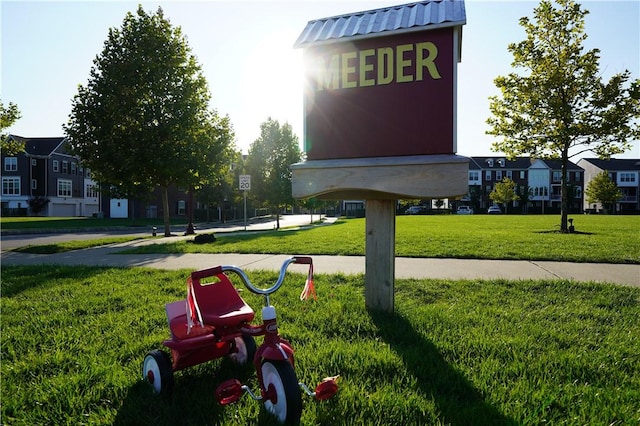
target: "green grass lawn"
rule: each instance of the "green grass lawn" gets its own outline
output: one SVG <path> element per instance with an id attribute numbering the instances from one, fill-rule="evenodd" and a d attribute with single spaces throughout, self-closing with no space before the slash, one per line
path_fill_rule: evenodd
<path id="1" fill-rule="evenodd" d="M 363 276 L 323 275 L 315 277 L 319 301 L 301 302 L 298 298 L 305 276 L 292 274 L 272 300 L 278 309 L 281 332 L 296 348 L 296 369 L 300 380 L 312 385 L 326 375 L 340 374 L 340 391 L 334 399 L 321 403 L 304 400 L 302 425 L 383 425 L 476 424 L 497 425 L 578 424 L 633 425 L 640 423 L 640 289 L 563 281 L 480 281 L 396 280 L 396 314 L 369 313 L 364 307 Z M 214 402 L 213 392 L 219 382 L 237 376 L 256 389 L 252 369 L 235 367 L 227 361 L 215 361 L 176 373 L 175 390 L 170 398 L 155 397 L 140 379 L 140 365 L 146 353 L 168 336 L 163 304 L 184 298 L 187 271 L 51 266 L 32 267 L 2 266 L 1 400 L 3 425 L 57 424 L 192 425 L 212 424 L 239 425 L 272 423 L 260 406 L 245 395 L 237 405 L 222 407 Z M 258 272 L 249 274 L 257 284 L 273 283 L 275 272 Z M 255 310 L 260 303 L 243 294 Z"/>
<path id="2" fill-rule="evenodd" d="M 640 216 L 612 216 L 586 215 L 577 217 L 574 224 L 578 233 L 566 234 L 556 232 L 559 216 L 511 215 L 493 216 L 483 215 L 449 216 L 398 216 L 396 220 L 396 256 L 408 257 L 507 259 L 570 261 L 577 262 L 640 263 Z M 166 244 L 160 243 L 128 250 L 127 253 L 264 253 L 297 254 L 365 255 L 365 219 L 339 220 L 333 225 L 308 229 L 259 232 L 251 234 L 219 234 L 216 243 L 200 245 L 187 240 Z"/>

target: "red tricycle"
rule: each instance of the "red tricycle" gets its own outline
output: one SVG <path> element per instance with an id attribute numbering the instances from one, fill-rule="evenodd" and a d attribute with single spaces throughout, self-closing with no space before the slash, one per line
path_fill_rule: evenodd
<path id="1" fill-rule="evenodd" d="M 309 265 L 309 273 L 301 299 L 315 295 L 313 284 L 313 263 L 310 257 L 297 256 L 286 259 L 282 266 L 276 283 L 265 290 L 253 286 L 245 272 L 235 266 L 221 266 L 192 272 L 187 280 L 187 299 L 165 305 L 171 337 L 162 343 L 171 351 L 171 358 L 165 351 L 153 350 L 145 357 L 142 368 L 143 379 L 150 383 L 157 394 L 169 391 L 173 384 L 173 372 L 218 358 L 227 356 L 240 365 L 252 360 L 256 369 L 260 393 L 256 394 L 236 379 L 227 380 L 216 388 L 216 400 L 224 405 L 237 401 L 245 391 L 254 399 L 263 401 L 266 409 L 282 423 L 297 423 L 300 419 L 302 408 L 301 388 L 307 394 L 319 400 L 329 399 L 337 393 L 336 376 L 323 379 L 314 392 L 298 381 L 294 368 L 294 351 L 290 343 L 279 335 L 275 308 L 271 305 L 270 296 L 282 286 L 288 266 L 295 263 Z M 265 298 L 262 310 L 262 324 L 251 325 L 255 313 L 243 300 L 226 274 L 232 272 L 238 276 L 248 290 Z M 257 349 L 254 336 L 264 336 L 263 342 Z"/>

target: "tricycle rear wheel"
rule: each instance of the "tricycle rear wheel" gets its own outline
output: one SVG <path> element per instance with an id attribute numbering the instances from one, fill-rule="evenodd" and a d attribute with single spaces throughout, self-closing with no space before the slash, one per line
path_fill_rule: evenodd
<path id="1" fill-rule="evenodd" d="M 143 361 L 142 370 L 143 379 L 152 386 L 154 393 L 158 394 L 170 392 L 173 386 L 174 380 L 171 360 L 168 354 L 160 350 L 153 350 L 148 353 Z"/>
<path id="2" fill-rule="evenodd" d="M 257 350 L 256 342 L 253 336 L 245 335 L 241 335 L 243 336 L 236 337 L 233 344 L 235 347 L 229 355 L 229 357 L 235 364 L 240 365 L 244 365 L 253 361 L 255 355 Z"/>

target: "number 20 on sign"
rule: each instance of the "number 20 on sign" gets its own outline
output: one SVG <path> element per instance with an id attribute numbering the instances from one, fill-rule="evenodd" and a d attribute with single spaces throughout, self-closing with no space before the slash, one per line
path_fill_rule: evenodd
<path id="1" fill-rule="evenodd" d="M 251 189 L 251 176 L 249 175 L 240 175 L 239 178 L 239 189 L 245 191 L 247 191 Z"/>

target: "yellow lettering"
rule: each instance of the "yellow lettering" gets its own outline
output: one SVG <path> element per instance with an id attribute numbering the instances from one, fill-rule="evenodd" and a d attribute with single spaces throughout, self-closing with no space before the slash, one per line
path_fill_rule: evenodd
<path id="1" fill-rule="evenodd" d="M 336 54 L 331 56 L 328 68 L 326 67 L 323 59 L 319 58 L 316 63 L 317 73 L 317 90 L 320 91 L 326 89 L 339 89 L 339 69 L 340 71 L 339 62 L 340 56 Z"/>
<path id="2" fill-rule="evenodd" d="M 375 79 L 367 79 L 367 72 L 373 71 L 374 67 L 373 63 L 367 63 L 367 58 L 372 56 L 376 53 L 374 49 L 368 49 L 360 52 L 359 63 L 359 85 L 362 87 L 366 87 L 375 85 Z"/>
<path id="3" fill-rule="evenodd" d="M 388 84 L 392 82 L 394 77 L 393 66 L 393 49 L 388 47 L 383 48 L 377 48 L 377 55 L 378 59 L 377 64 L 377 85 L 384 85 Z"/>
<path id="4" fill-rule="evenodd" d="M 405 53 L 413 50 L 413 45 L 411 44 L 397 46 L 396 51 L 396 68 L 397 66 L 396 75 L 396 81 L 400 83 L 405 82 L 409 82 L 413 81 L 413 75 L 409 74 L 410 75 L 404 75 L 404 69 L 411 66 L 411 59 L 404 59 Z"/>
<path id="5" fill-rule="evenodd" d="M 416 44 L 416 80 L 420 82 L 423 78 L 423 69 L 427 68 L 428 72 L 432 79 L 440 79 L 442 78 L 434 62 L 438 54 L 437 46 L 431 42 L 424 42 Z M 427 54 L 425 58 L 425 50 Z"/>
<path id="6" fill-rule="evenodd" d="M 355 65 L 349 66 L 349 61 L 357 58 L 358 51 L 348 52 L 342 54 L 342 63 L 341 88 L 353 88 L 357 87 L 357 79 L 353 79 L 351 82 L 349 77 L 355 73 L 356 69 Z"/>

